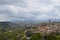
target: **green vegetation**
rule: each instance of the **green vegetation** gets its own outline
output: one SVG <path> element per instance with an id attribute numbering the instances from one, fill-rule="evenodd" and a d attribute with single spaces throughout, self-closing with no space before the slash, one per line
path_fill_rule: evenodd
<path id="1" fill-rule="evenodd" d="M 58 35 L 56 36 L 57 40 L 60 40 L 60 35 Z"/>
<path id="2" fill-rule="evenodd" d="M 12 30 L 8 29 L 6 30 L 5 28 L 3 31 L 3 28 L 0 28 L 0 40 L 28 40 L 26 36 L 25 38 L 25 32 L 24 34 L 25 29 L 21 28 L 17 28 Z M 60 34 L 59 33 L 46 35 L 43 37 L 42 36 L 40 33 L 33 33 L 35 34 L 31 34 L 30 39 L 31 40 L 42 40 L 40 39 L 49 40 L 60 40 Z"/>
<path id="3" fill-rule="evenodd" d="M 29 40 L 40 40 L 41 38 L 41 34 L 40 33 L 36 33 L 31 35 L 31 39 Z"/>
<path id="4" fill-rule="evenodd" d="M 31 40 L 60 40 L 60 33 L 56 32 L 54 35 L 53 33 L 46 35 L 38 33 L 32 33 L 32 31 L 27 29 L 30 29 L 31 28 L 29 27 L 25 28 L 20 28 L 17 26 L 16 28 L 15 25 L 12 29 L 7 23 L 7 26 L 2 25 L 4 26 L 0 25 L 0 40 L 28 40 L 29 37 L 30 39 Z M 42 23 L 42 25 L 40 26 L 45 27 L 46 25 L 50 25 L 47 23 Z M 39 27 L 36 26 L 35 26 L 31 27 L 32 30 L 33 29 L 37 29 Z M 25 30 L 28 30 L 26 33 L 25 34 Z"/>
<path id="5" fill-rule="evenodd" d="M 57 40 L 56 36 L 52 34 L 48 35 L 46 35 L 44 39 L 47 40 Z"/>
<path id="6" fill-rule="evenodd" d="M 26 39 L 28 38 L 24 37 L 20 40 L 28 40 Z"/>
<path id="7" fill-rule="evenodd" d="M 4 31 L 0 29 L 1 30 L 0 33 L 0 40 L 20 40 L 24 35 L 24 29 L 17 29 Z"/>

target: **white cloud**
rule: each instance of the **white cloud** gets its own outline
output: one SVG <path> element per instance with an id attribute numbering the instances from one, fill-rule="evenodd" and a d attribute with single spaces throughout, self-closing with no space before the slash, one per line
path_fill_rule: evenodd
<path id="1" fill-rule="evenodd" d="M 8 17 L 6 15 L 0 14 L 0 21 L 9 21 Z"/>
<path id="2" fill-rule="evenodd" d="M 57 19 L 58 18 L 59 19 L 60 16 L 59 15 L 60 14 L 60 11 L 59 11 L 60 9 L 59 9 L 60 7 L 58 8 L 56 6 L 60 6 L 60 0 L 24 0 L 24 3 L 18 3 L 21 2 L 19 0 L 15 0 L 15 1 L 17 1 L 17 2 L 15 2 L 15 4 L 14 4 L 14 0 L 13 0 L 13 3 L 11 5 L 8 5 L 7 4 L 6 5 L 4 4 L 4 5 L 0 5 L 0 10 L 4 11 L 3 10 L 7 10 L 10 11 L 13 14 L 12 16 L 13 16 L 11 19 L 14 19 L 14 17 L 16 17 L 16 18 L 19 17 L 18 20 L 25 20 L 26 19 L 26 20 L 29 20 L 29 19 L 31 20 L 34 19 L 34 20 L 41 20 L 41 19 L 53 19 L 54 18 L 54 19 Z M 34 11 L 37 11 L 37 13 L 34 13 Z M 26 5 L 23 5 L 25 3 Z M 22 4 L 19 6 L 19 4 Z M 10 3 L 12 2 L 12 0 L 11 1 Z M 23 5 L 24 7 L 21 6 Z M 37 16 L 36 14 L 38 14 Z M 15 16 L 13 16 L 14 14 Z M 17 4 L 15 5 L 15 4 Z M 28 6 L 26 7 L 26 6 Z M 33 12 L 31 13 L 31 12 Z M 10 1 L 10 0 L 9 0 Z M 8 2 L 8 1 L 7 2 Z M 57 16 L 58 15 L 58 16 Z M 16 19 L 15 20 L 16 20 Z"/>
<path id="3" fill-rule="evenodd" d="M 39 15 L 33 20 L 41 20 L 50 19 L 50 16 L 46 15 L 42 14 L 44 15 Z"/>

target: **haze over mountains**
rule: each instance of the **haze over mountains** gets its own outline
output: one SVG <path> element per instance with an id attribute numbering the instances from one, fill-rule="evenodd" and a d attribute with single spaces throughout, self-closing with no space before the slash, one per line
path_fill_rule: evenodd
<path id="1" fill-rule="evenodd" d="M 39 22 L 49 22 L 50 19 L 45 19 L 47 20 L 33 20 L 21 21 L 20 20 L 18 21 L 19 20 L 11 21 L 9 22 L 14 22 L 17 23 L 15 22 L 20 23 L 18 22 L 23 23 L 28 23 Z M 51 19 L 51 22 L 60 22 L 60 19 Z"/>

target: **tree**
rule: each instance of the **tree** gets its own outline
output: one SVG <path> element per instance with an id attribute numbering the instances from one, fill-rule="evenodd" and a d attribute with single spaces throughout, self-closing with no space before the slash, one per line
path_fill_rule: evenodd
<path id="1" fill-rule="evenodd" d="M 27 40 L 27 38 L 25 37 L 23 37 L 22 40 Z"/>
<path id="2" fill-rule="evenodd" d="M 34 33 L 36 34 L 32 34 L 30 40 L 40 40 L 41 38 L 41 34 L 39 33 Z"/>
<path id="3" fill-rule="evenodd" d="M 45 38 L 43 39 L 48 40 L 57 40 L 56 36 L 52 34 L 48 35 L 45 35 Z"/>
<path id="4" fill-rule="evenodd" d="M 57 40 L 60 40 L 60 35 L 56 35 Z"/>

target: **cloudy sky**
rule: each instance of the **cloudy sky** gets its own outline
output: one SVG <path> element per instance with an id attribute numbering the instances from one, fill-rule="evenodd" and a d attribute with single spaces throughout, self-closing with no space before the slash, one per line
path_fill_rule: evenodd
<path id="1" fill-rule="evenodd" d="M 39 20 L 52 19 L 60 19 L 60 0 L 0 0 L 0 21 L 17 21 L 15 20 L 19 21 L 20 19 L 20 21 L 33 20 Z"/>

